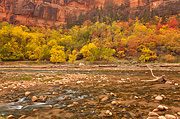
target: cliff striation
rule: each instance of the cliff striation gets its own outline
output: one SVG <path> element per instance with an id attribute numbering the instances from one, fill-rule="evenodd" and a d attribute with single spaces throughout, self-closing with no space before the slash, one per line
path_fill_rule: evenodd
<path id="1" fill-rule="evenodd" d="M 77 16 L 81 13 L 84 13 L 88 11 L 94 7 L 100 7 L 104 8 L 107 4 L 115 4 L 119 6 L 122 4 L 127 5 L 129 6 L 130 16 L 131 17 L 133 18 L 139 15 L 144 9 L 148 9 L 150 11 L 155 11 L 156 14 L 161 15 L 166 14 L 170 8 L 173 13 L 180 11 L 180 1 L 178 0 L 0 0 L 0 21 L 8 21 L 9 23 L 29 25 L 37 25 L 42 26 L 46 25 L 51 26 L 56 25 L 65 24 L 68 19 L 71 18 L 76 18 L 72 16 Z"/>

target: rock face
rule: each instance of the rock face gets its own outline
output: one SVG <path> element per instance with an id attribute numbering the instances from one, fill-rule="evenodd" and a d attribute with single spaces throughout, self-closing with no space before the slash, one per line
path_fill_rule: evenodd
<path id="1" fill-rule="evenodd" d="M 82 13 L 86 12 L 89 8 L 90 7 L 90 3 L 89 0 L 1 0 L 0 3 L 0 19 L 3 21 L 7 21 L 11 23 L 18 23 L 27 24 L 32 25 L 30 24 L 45 25 L 58 25 L 66 22 L 67 18 L 67 17 L 69 14 L 73 15 Z"/>
<path id="2" fill-rule="evenodd" d="M 75 15 L 77 16 L 81 13 L 84 13 L 91 9 L 95 6 L 96 7 L 103 7 L 108 4 L 115 4 L 119 5 L 123 4 L 128 5 L 132 9 L 137 8 L 146 7 L 151 11 L 153 10 L 158 14 L 162 15 L 169 12 L 169 8 L 174 13 L 180 10 L 180 1 L 178 0 L 0 0 L 0 20 L 3 21 L 7 21 L 10 23 L 18 23 L 28 25 L 46 26 L 45 25 L 51 26 L 56 25 L 65 24 L 67 20 L 71 17 Z"/>

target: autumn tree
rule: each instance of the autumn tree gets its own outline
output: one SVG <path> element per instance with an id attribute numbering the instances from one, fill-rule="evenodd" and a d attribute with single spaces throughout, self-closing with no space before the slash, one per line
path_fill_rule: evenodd
<path id="1" fill-rule="evenodd" d="M 70 63 L 74 63 L 74 62 L 77 58 L 77 52 L 78 51 L 74 50 L 73 49 L 72 54 L 69 54 L 69 61 Z"/>
<path id="2" fill-rule="evenodd" d="M 65 56 L 64 47 L 63 46 L 59 46 L 55 47 L 55 46 L 51 49 L 50 54 L 51 54 L 50 61 L 53 62 L 57 63 L 61 63 L 67 61 L 65 59 L 66 57 Z"/>
<path id="3" fill-rule="evenodd" d="M 157 57 L 156 53 L 155 53 L 148 48 L 144 48 L 142 49 L 141 49 L 143 53 L 144 54 L 140 56 L 139 60 L 144 61 L 142 62 L 154 61 Z"/>

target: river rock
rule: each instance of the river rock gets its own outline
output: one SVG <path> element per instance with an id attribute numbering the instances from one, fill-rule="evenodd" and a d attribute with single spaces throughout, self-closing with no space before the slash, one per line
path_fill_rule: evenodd
<path id="1" fill-rule="evenodd" d="M 126 108 L 124 108 L 123 107 L 122 112 L 126 112 Z"/>
<path id="2" fill-rule="evenodd" d="M 165 115 L 166 119 L 175 119 L 177 118 L 173 115 L 167 114 Z"/>
<path id="3" fill-rule="evenodd" d="M 157 109 L 155 109 L 151 112 L 158 112 L 160 110 Z"/>
<path id="4" fill-rule="evenodd" d="M 161 105 L 160 104 L 157 108 L 158 110 L 163 111 L 165 110 L 165 107 Z"/>
<path id="5" fill-rule="evenodd" d="M 164 98 L 162 99 L 166 99 L 167 98 L 164 94 L 160 95 Z"/>
<path id="6" fill-rule="evenodd" d="M 34 102 L 38 100 L 39 99 L 35 96 L 34 95 L 31 99 L 32 102 Z"/>
<path id="7" fill-rule="evenodd" d="M 134 99 L 138 99 L 138 96 L 134 96 Z"/>
<path id="8" fill-rule="evenodd" d="M 58 95 L 60 93 L 56 92 L 51 93 L 54 95 Z"/>
<path id="9" fill-rule="evenodd" d="M 166 110 L 170 109 L 168 107 L 164 106 L 164 109 Z"/>
<path id="10" fill-rule="evenodd" d="M 149 117 L 146 119 L 158 119 L 158 117 Z"/>
<path id="11" fill-rule="evenodd" d="M 27 117 L 28 116 L 24 115 L 18 118 L 19 119 L 23 119 Z"/>
<path id="12" fill-rule="evenodd" d="M 108 109 L 106 112 L 106 115 L 112 116 L 112 111 L 111 113 Z"/>
<path id="13" fill-rule="evenodd" d="M 75 105 L 71 104 L 67 106 L 69 108 L 74 106 Z"/>
<path id="14" fill-rule="evenodd" d="M 180 112 L 177 112 L 177 115 L 180 116 Z"/>
<path id="15" fill-rule="evenodd" d="M 32 92 L 25 92 L 25 96 L 28 97 L 31 93 Z"/>
<path id="16" fill-rule="evenodd" d="M 14 115 L 10 115 L 6 117 L 8 118 L 6 119 L 12 119 L 16 117 Z"/>
<path id="17" fill-rule="evenodd" d="M 111 104 L 113 105 L 115 105 L 119 102 L 115 101 L 112 101 Z"/>
<path id="18" fill-rule="evenodd" d="M 83 83 L 85 82 L 83 81 L 77 81 L 76 83 L 78 84 Z"/>
<path id="19" fill-rule="evenodd" d="M 65 97 L 61 100 L 63 101 L 66 100 L 70 100 L 72 98 L 70 97 Z"/>
<path id="20" fill-rule="evenodd" d="M 156 108 L 160 111 L 168 110 L 168 107 L 161 105 L 160 105 Z"/>
<path id="21" fill-rule="evenodd" d="M 33 109 L 33 113 L 34 112 L 38 111 L 38 109 Z"/>
<path id="22" fill-rule="evenodd" d="M 177 86 L 178 86 L 178 83 L 173 84 Z"/>
<path id="23" fill-rule="evenodd" d="M 104 102 L 108 100 L 110 98 L 107 96 L 103 98 L 102 97 L 101 101 Z"/>
<path id="24" fill-rule="evenodd" d="M 167 118 L 163 116 L 159 116 L 158 119 L 165 119 Z"/>
<path id="25" fill-rule="evenodd" d="M 155 96 L 155 100 L 160 101 L 164 100 L 163 99 L 163 97 L 159 95 L 156 97 Z"/>
<path id="26" fill-rule="evenodd" d="M 122 104 L 122 103 L 123 102 L 119 101 L 115 104 L 118 106 Z"/>
<path id="27" fill-rule="evenodd" d="M 112 92 L 111 91 L 110 95 L 116 97 L 116 94 Z"/>
<path id="28" fill-rule="evenodd" d="M 79 105 L 79 103 L 77 102 L 73 102 L 74 105 Z"/>
<path id="29" fill-rule="evenodd" d="M 40 101 L 45 102 L 47 100 L 48 96 L 42 95 L 37 99 Z"/>
<path id="30" fill-rule="evenodd" d="M 159 115 L 157 113 L 153 112 L 149 112 L 148 116 L 151 117 L 158 117 Z"/>
<path id="31" fill-rule="evenodd" d="M 77 102 L 72 102 L 74 103 L 67 106 L 68 107 L 72 107 L 80 104 Z"/>

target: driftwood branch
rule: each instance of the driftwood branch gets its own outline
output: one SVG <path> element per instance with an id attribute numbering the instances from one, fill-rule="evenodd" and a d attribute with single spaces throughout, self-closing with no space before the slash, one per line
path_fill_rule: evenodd
<path id="1" fill-rule="evenodd" d="M 151 68 L 147 65 L 146 65 L 151 72 L 152 76 L 156 78 L 152 80 L 141 80 L 144 82 L 156 82 L 157 81 L 166 82 L 166 78 L 165 75 L 163 75 L 159 77 L 155 76 Z"/>

